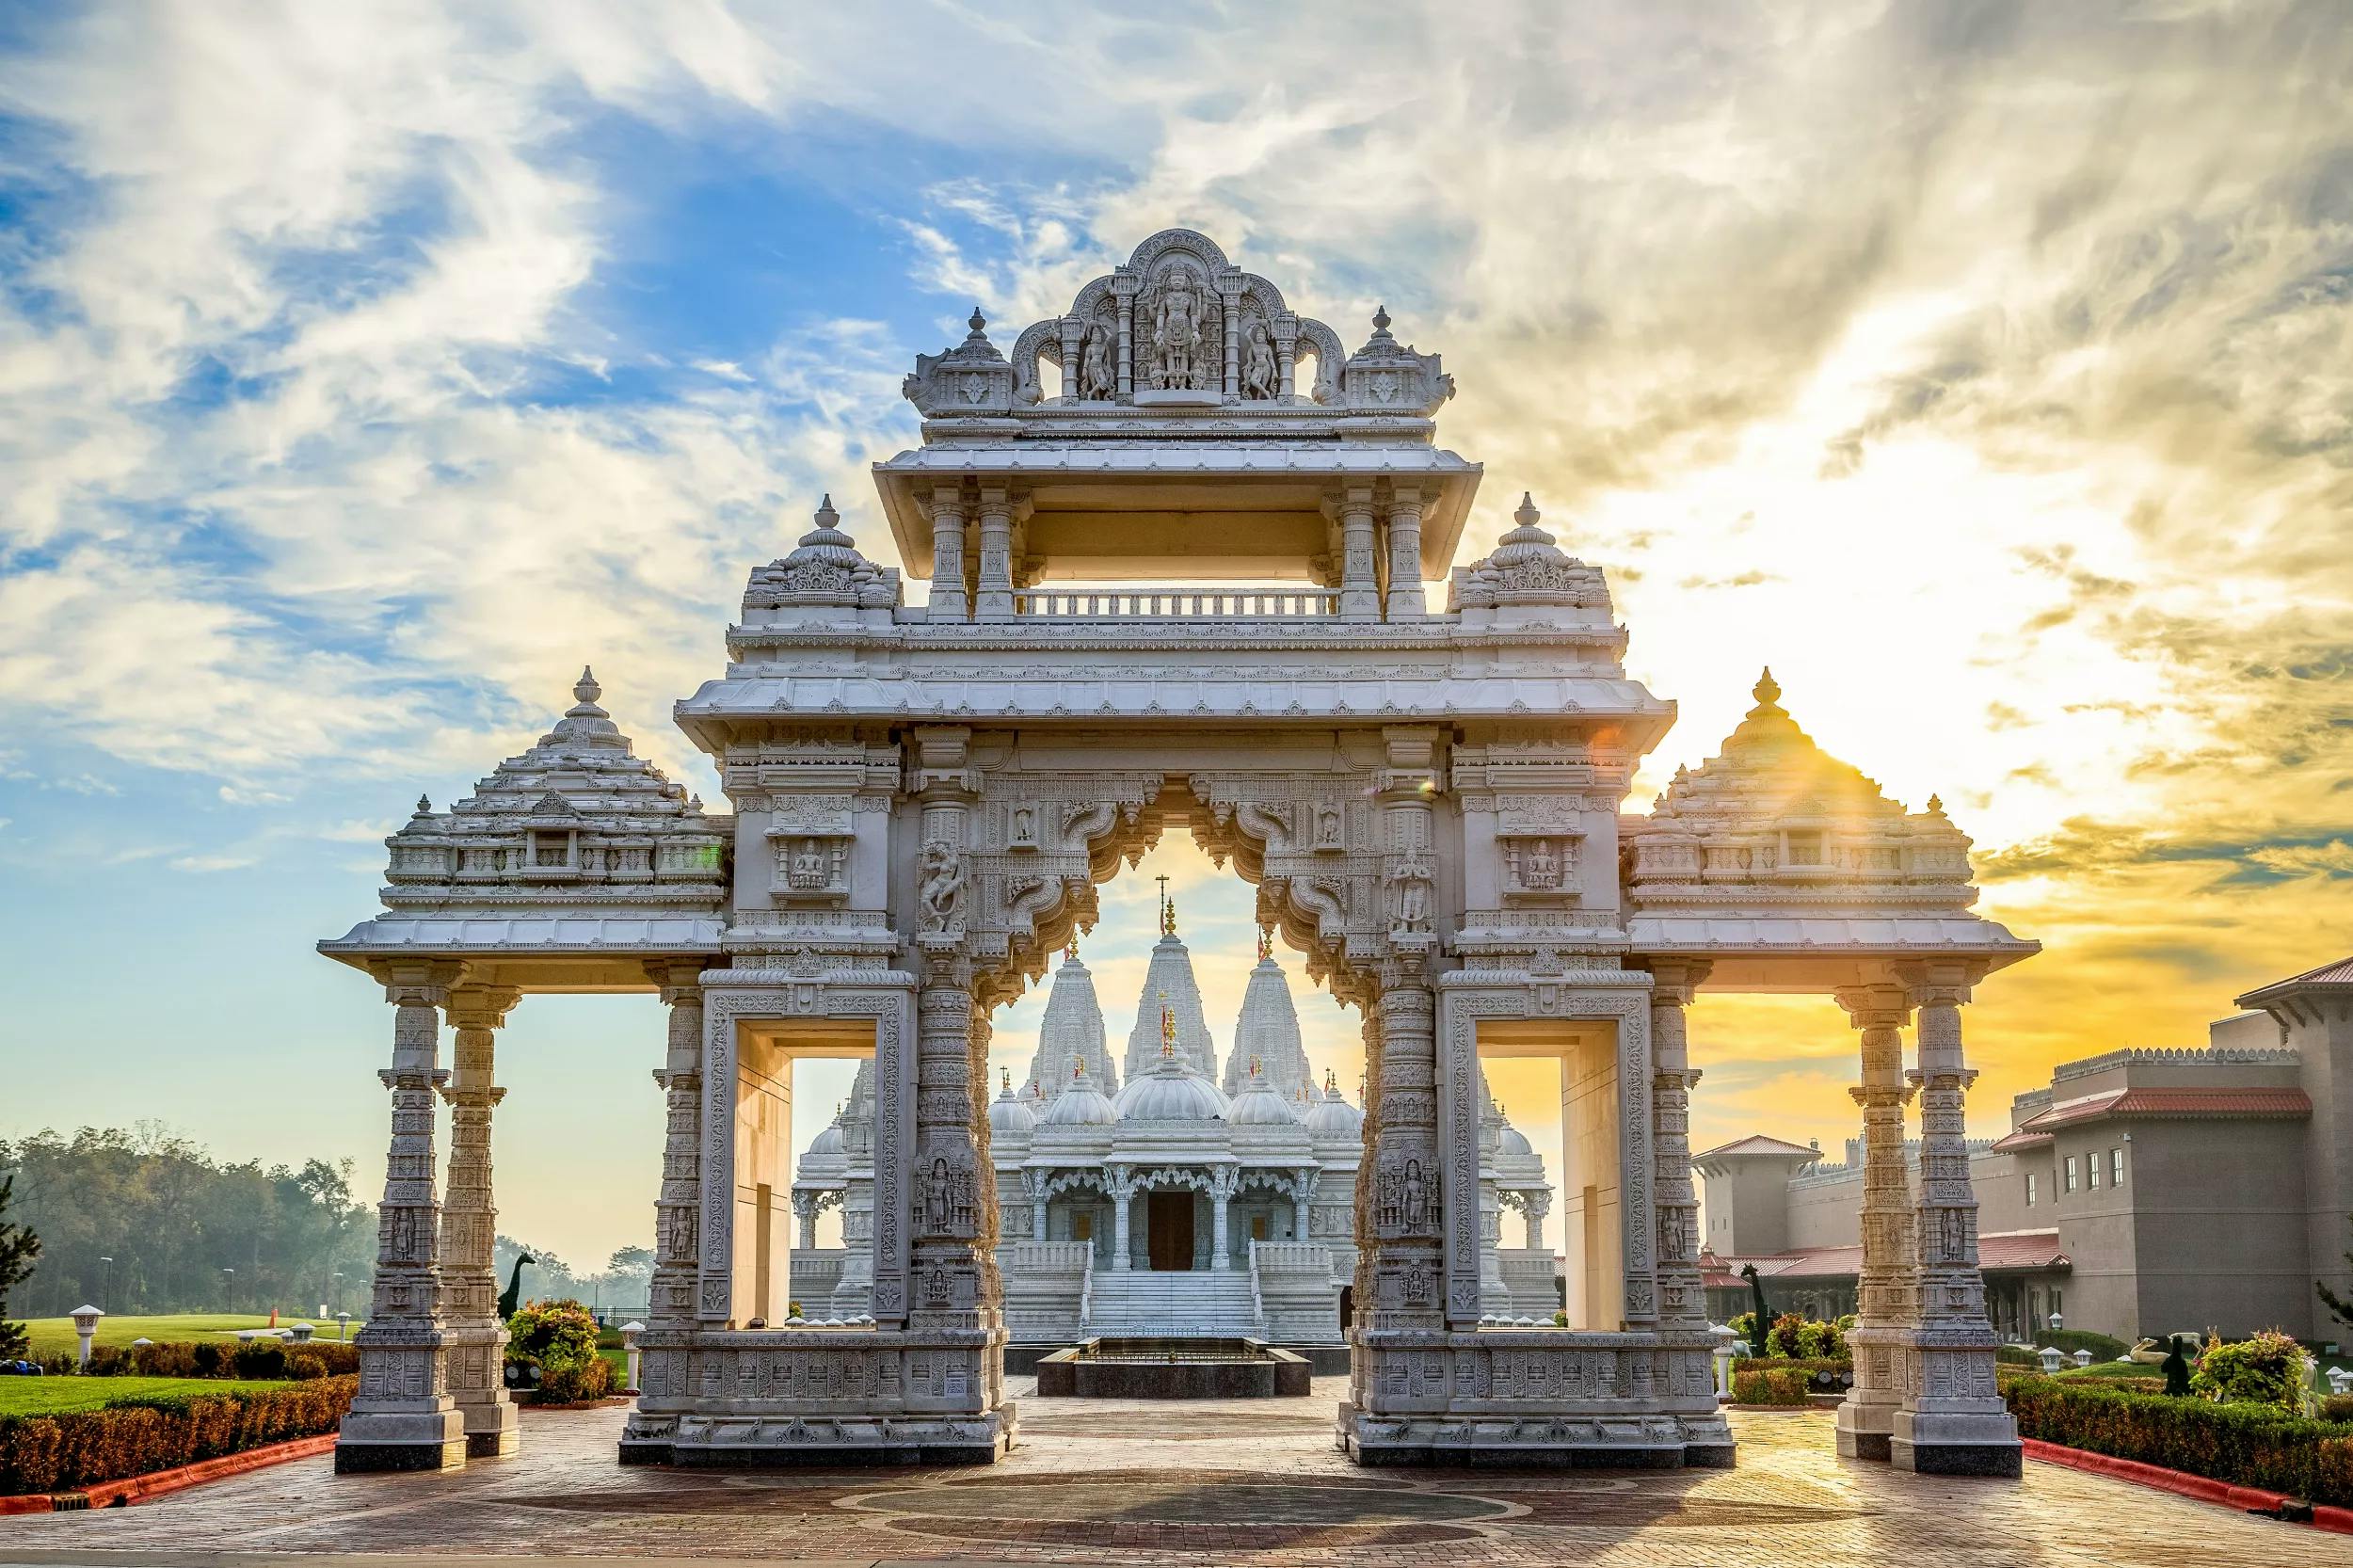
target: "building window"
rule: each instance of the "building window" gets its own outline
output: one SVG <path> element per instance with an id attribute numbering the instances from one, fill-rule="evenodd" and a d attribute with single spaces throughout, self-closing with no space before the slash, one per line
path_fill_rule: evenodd
<path id="1" fill-rule="evenodd" d="M 2063 1192 L 2072 1192 L 2077 1191 L 2078 1179 L 2078 1159 L 2074 1156 L 2069 1156 L 2064 1159 L 2063 1169 Z"/>
<path id="2" fill-rule="evenodd" d="M 1268 1224 L 1268 1217 L 1264 1215 L 1254 1215 L 1250 1222 L 1250 1236 L 1253 1240 L 1265 1241 L 1269 1240 Z"/>
<path id="3" fill-rule="evenodd" d="M 2124 1151 L 2121 1146 L 2112 1148 L 2109 1153 L 2111 1187 L 2121 1187 L 2124 1182 Z"/>
<path id="4" fill-rule="evenodd" d="M 1786 864 L 1793 866 L 1818 866 L 1822 864 L 1822 836 L 1817 832 L 1792 832 L 1787 835 L 1787 854 Z"/>
<path id="5" fill-rule="evenodd" d="M 1071 1218 L 1071 1240 L 1079 1241 L 1088 1241 L 1092 1240 L 1092 1227 L 1093 1216 L 1091 1212 L 1081 1211 L 1073 1214 Z"/>
<path id="6" fill-rule="evenodd" d="M 2025 1201 L 2026 1207 L 2031 1208 L 2036 1206 L 2038 1199 L 2038 1178 L 2036 1173 L 2030 1172 L 2025 1174 Z"/>
<path id="7" fill-rule="evenodd" d="M 2100 1189 L 2102 1181 L 2101 1160 L 2098 1155 L 2094 1154 L 2086 1157 L 2088 1185 L 2089 1190 L 2096 1191 Z"/>

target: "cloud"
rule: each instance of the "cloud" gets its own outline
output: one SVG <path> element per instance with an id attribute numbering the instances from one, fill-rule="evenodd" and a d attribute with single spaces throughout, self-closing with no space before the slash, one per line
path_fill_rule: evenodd
<path id="1" fill-rule="evenodd" d="M 173 857 L 168 863 L 171 870 L 192 873 L 210 873 L 247 868 L 257 863 L 254 856 L 224 853 L 185 855 Z"/>

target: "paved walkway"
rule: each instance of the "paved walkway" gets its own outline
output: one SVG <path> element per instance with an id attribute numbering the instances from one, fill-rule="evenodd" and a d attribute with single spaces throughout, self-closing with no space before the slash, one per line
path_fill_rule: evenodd
<path id="1" fill-rule="evenodd" d="M 734 1559 L 860 1565 L 926 1561 L 1136 1564 L 1178 1559 L 1272 1565 L 1572 1563 L 1843 1568 L 2264 1568 L 2353 1563 L 2353 1541 L 2031 1462 L 2023 1482 L 1921 1479 L 1835 1458 L 1827 1415 L 1734 1414 L 1740 1465 L 1733 1471 L 1555 1474 L 1356 1470 L 1329 1448 L 1329 1415 L 1344 1380 L 1329 1379 L 1306 1400 L 1179 1404 L 1022 1400 L 1020 1449 L 998 1467 L 948 1471 L 721 1474 L 619 1468 L 613 1460 L 622 1410 L 526 1414 L 522 1454 L 444 1476 L 335 1477 L 328 1458 L 302 1461 L 120 1511 L 0 1519 L 0 1564 L 264 1564 L 319 1557 L 419 1562 L 614 1558 L 710 1565 Z"/>

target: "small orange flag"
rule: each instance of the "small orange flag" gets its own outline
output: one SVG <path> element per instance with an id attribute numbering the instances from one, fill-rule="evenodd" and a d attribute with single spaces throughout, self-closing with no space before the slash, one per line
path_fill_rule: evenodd
<path id="1" fill-rule="evenodd" d="M 278 1310 L 274 1305 L 270 1310 L 268 1327 L 275 1328 L 278 1324 Z"/>

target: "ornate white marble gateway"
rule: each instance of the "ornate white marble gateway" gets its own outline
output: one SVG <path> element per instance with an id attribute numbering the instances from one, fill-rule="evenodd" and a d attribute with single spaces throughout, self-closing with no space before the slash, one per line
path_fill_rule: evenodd
<path id="1" fill-rule="evenodd" d="M 1770 686 L 1720 757 L 1676 782 L 1649 816 L 1620 815 L 1630 776 L 1673 712 L 1627 675 L 1603 573 L 1562 552 L 1530 503 L 1482 559 L 1451 566 L 1481 472 L 1432 440 L 1451 379 L 1375 321 L 1355 352 L 1195 232 L 1167 231 L 1000 353 L 975 311 L 969 336 L 907 378 L 922 444 L 874 468 L 882 513 L 924 605 L 855 547 L 828 501 L 795 551 L 752 571 L 723 673 L 676 707 L 680 728 L 714 760 L 733 811 L 712 816 L 632 756 L 584 678 L 579 707 L 449 815 L 421 811 L 394 839 L 386 913 L 321 949 L 377 977 L 395 1006 L 392 1137 L 375 1300 L 340 1467 L 433 1466 L 511 1447 L 487 1282 L 493 1031 L 522 993 L 659 988 L 671 1009 L 654 1301 L 623 1459 L 696 1464 L 990 1460 L 1016 1438 L 1001 1352 L 1041 1272 L 1091 1270 L 1095 1248 L 1052 1235 L 1060 1148 L 1106 1153 L 1158 1200 L 1241 1172 L 1305 1169 L 1279 1085 L 1218 1087 L 1174 1014 L 1160 1052 L 1039 1064 L 1043 1107 L 992 1099 L 984 1072 L 992 1011 L 1018 996 L 1096 914 L 1095 888 L 1176 824 L 1257 887 L 1259 917 L 1363 1022 L 1369 1072 L 1344 1236 L 1308 1242 L 1348 1255 L 1352 1385 L 1335 1432 L 1360 1462 L 1729 1464 L 1733 1448 L 1713 1394 L 1687 1139 L 1686 1009 L 1699 986 L 1833 993 L 1861 1029 L 1867 1186 L 1860 1368 L 1841 1442 L 1925 1471 L 2017 1473 L 2020 1448 L 1994 1390 L 1961 1126 L 1961 1005 L 1983 975 L 2035 950 L 1972 912 L 1965 840 L 1936 807 L 1910 814 L 1802 735 Z M 1487 1267 L 1482 1056 L 1562 1064 L 1568 1328 L 1496 1327 Z M 863 1323 L 768 1328 L 777 1193 L 789 1193 L 789 1064 L 798 1056 L 870 1059 L 836 1158 Z M 1901 1105 L 1919 1095 L 1924 1147 L 1916 1194 L 1903 1174 Z M 447 1195 L 436 1192 L 432 1099 L 454 1105 Z M 439 1012 L 457 1028 L 454 1075 L 440 1066 Z M 1918 1012 L 1918 1067 L 1906 1078 L 1901 1032 Z M 1106 1274 L 1135 1276 L 1114 1230 Z M 1443 612 L 1422 586 L 1452 570 Z"/>

